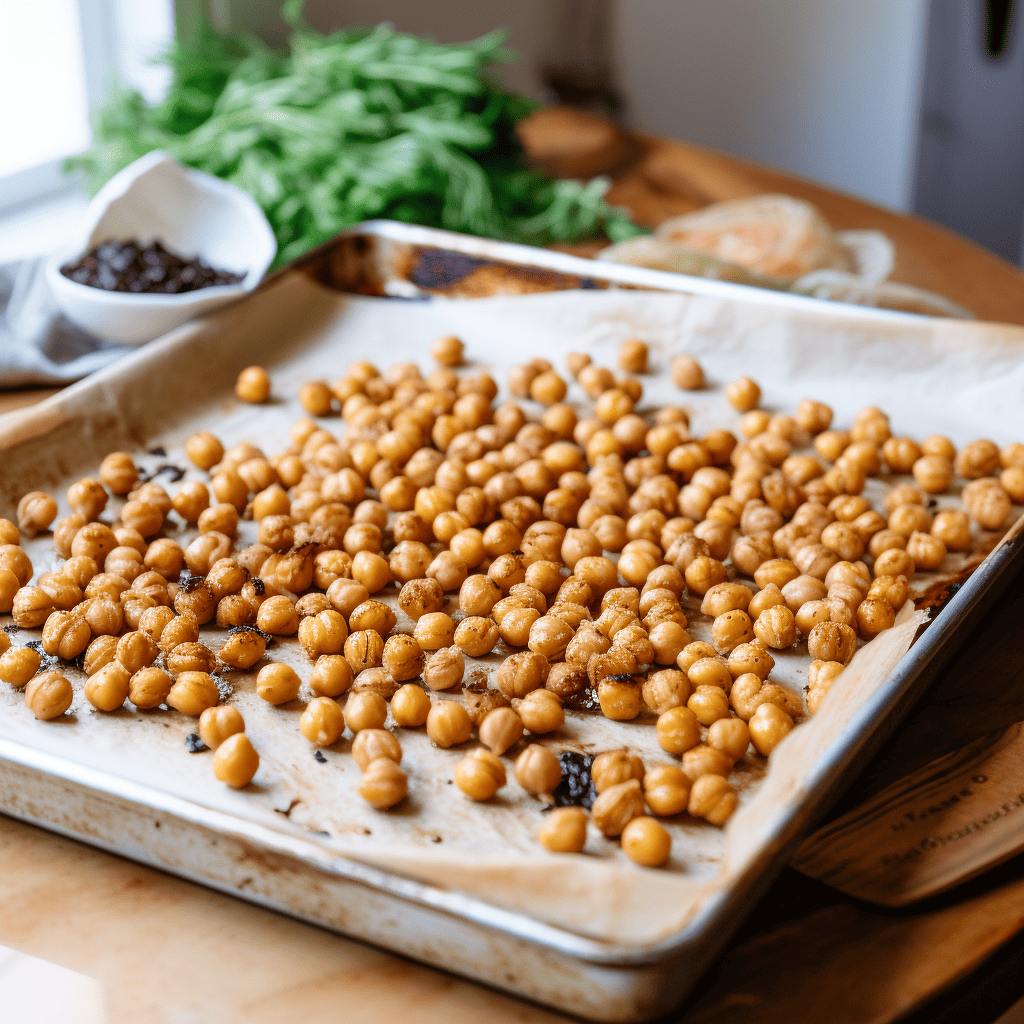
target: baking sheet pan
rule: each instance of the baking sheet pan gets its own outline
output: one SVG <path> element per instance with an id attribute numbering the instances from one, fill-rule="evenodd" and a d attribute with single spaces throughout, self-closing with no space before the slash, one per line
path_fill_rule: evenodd
<path id="1" fill-rule="evenodd" d="M 475 809 L 462 825 L 451 822 L 456 805 L 443 793 L 422 795 L 416 816 L 381 819 L 354 802 L 331 827 L 369 828 L 370 836 L 319 829 L 287 795 L 316 778 L 309 748 L 269 748 L 276 775 L 260 796 L 209 792 L 209 764 L 182 754 L 181 736 L 192 727 L 175 715 L 145 723 L 174 736 L 151 744 L 128 778 L 116 761 L 123 739 L 140 731 L 130 715 L 78 715 L 79 743 L 64 726 L 15 720 L 10 699 L 0 717 L 0 808 L 18 816 L 507 989 L 598 1019 L 635 1019 L 665 1010 L 681 999 L 782 864 L 791 845 L 917 692 L 964 628 L 994 595 L 1021 553 L 1019 536 L 992 555 L 903 658 L 920 623 L 912 619 L 869 648 L 812 722 L 793 732 L 789 754 L 761 781 L 753 769 L 741 811 L 725 833 L 691 824 L 671 825 L 680 855 L 669 873 L 638 870 L 604 847 L 583 858 L 541 858 L 523 838 L 523 821 L 537 822 L 537 806 L 502 808 L 501 838 L 518 853 L 515 873 L 495 851 L 494 835 L 475 831 L 490 809 Z M 787 312 L 789 338 L 782 337 L 778 307 L 705 296 L 613 294 L 486 299 L 478 303 L 400 304 L 338 296 L 293 272 L 280 275 L 249 302 L 168 337 L 34 409 L 0 420 L 3 501 L 11 505 L 30 486 L 54 490 L 94 466 L 112 446 L 137 450 L 163 443 L 172 458 L 195 423 L 216 421 L 226 440 L 282 434 L 296 411 L 293 402 L 253 411 L 227 398 L 237 369 L 257 360 L 271 367 L 277 393 L 290 397 L 310 375 L 335 377 L 350 359 L 373 354 L 384 365 L 452 330 L 466 337 L 470 355 L 502 377 L 501 366 L 555 346 L 585 348 L 606 364 L 627 332 L 649 338 L 658 364 L 680 347 L 695 353 L 721 384 L 737 364 L 763 381 L 768 404 L 791 407 L 807 393 L 833 402 L 842 421 L 869 400 L 889 408 L 901 398 L 900 374 L 928 378 L 920 357 L 937 353 L 947 376 L 972 344 L 968 378 L 954 378 L 965 401 L 955 414 L 904 398 L 905 431 L 946 428 L 960 444 L 996 426 L 1007 433 L 1015 421 L 990 412 L 1019 393 L 1020 331 L 954 325 L 891 314 L 833 318 L 827 310 Z M 567 727 L 568 740 L 618 746 L 616 724 L 593 718 Z M 708 393 L 692 409 L 697 433 L 728 413 Z M 836 359 L 845 345 L 859 351 L 858 372 L 847 374 L 836 396 Z M 610 879 L 624 883 L 622 904 L 594 897 Z M 425 812 L 444 807 L 443 843 Z M 889 377 L 880 387 L 873 367 L 888 351 Z M 658 399 L 659 378 L 645 378 L 650 396 Z"/>

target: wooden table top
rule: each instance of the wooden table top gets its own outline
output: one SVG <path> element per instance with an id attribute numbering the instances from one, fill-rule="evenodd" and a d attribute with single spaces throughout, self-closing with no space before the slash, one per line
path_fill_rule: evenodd
<path id="1" fill-rule="evenodd" d="M 569 1020 L 555 1013 L 0 816 L 0 944 L 98 978 L 105 986 L 111 1022 L 163 1022 L 188 1014 L 200 1022 L 393 1019 L 413 1024 L 486 1019 L 493 1022 Z M 683 1010 L 671 1019 L 688 1024 L 812 1024 L 886 1024 L 909 1014 L 912 1021 L 994 1020 L 1021 991 L 1024 964 L 1024 858 L 1019 857 L 952 892 L 898 912 L 861 903 L 786 869 Z M 878 228 L 897 245 L 896 280 L 940 292 L 984 318 L 1024 324 L 1024 274 L 979 247 L 920 219 L 894 213 L 814 184 L 681 143 L 657 139 L 633 140 L 575 114 L 555 111 L 538 118 L 528 144 L 540 162 L 562 174 L 616 171 L 611 200 L 629 206 L 645 225 L 720 200 L 773 190 L 813 201 L 836 228 Z M 989 732 L 1024 720 L 1024 697 L 1019 666 L 1024 663 L 1024 581 L 1020 577 L 845 797 L 838 814 L 908 772 Z M 52 388 L 0 393 L 0 413 L 43 399 Z"/>

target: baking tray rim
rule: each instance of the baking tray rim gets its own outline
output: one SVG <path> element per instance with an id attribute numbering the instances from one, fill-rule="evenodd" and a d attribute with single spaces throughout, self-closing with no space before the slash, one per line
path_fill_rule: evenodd
<path id="1" fill-rule="evenodd" d="M 351 226 L 267 277 L 261 287 L 292 270 L 302 268 L 331 251 L 341 239 L 367 235 L 384 238 L 390 241 L 456 252 L 486 261 L 499 262 L 589 279 L 602 279 L 614 284 L 749 303 L 762 303 L 804 313 L 833 314 L 846 318 L 905 325 L 932 319 L 949 319 L 920 313 L 875 307 L 799 294 L 751 285 L 647 268 L 573 255 L 551 249 L 508 242 L 385 219 L 373 219 Z"/>

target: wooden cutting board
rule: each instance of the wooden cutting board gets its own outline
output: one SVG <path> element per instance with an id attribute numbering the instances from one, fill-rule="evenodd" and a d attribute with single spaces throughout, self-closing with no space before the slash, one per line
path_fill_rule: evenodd
<path id="1" fill-rule="evenodd" d="M 947 890 L 1024 850 L 1024 722 L 982 737 L 930 763 L 890 785 L 864 803 L 820 829 L 803 843 L 792 863 L 797 870 L 857 898 L 888 906 L 902 906 Z"/>

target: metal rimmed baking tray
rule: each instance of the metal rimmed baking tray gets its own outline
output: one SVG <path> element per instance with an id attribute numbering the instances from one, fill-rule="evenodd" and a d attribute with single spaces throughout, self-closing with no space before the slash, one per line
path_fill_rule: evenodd
<path id="1" fill-rule="evenodd" d="M 758 780 L 758 792 L 775 794 L 737 833 L 728 878 L 687 865 L 701 889 L 679 926 L 658 934 L 613 933 L 596 934 L 570 915 L 560 924 L 538 911 L 538 901 L 491 898 L 472 878 L 427 870 L 427 860 L 400 862 L 333 842 L 273 802 L 272 783 L 250 798 L 267 813 L 243 813 L 245 805 L 211 799 L 196 761 L 181 753 L 180 736 L 189 726 L 175 715 L 150 716 L 144 724 L 149 748 L 136 764 L 122 739 L 144 728 L 126 711 L 108 719 L 80 712 L 77 720 L 36 726 L 15 715 L 9 691 L 0 707 L 0 809 L 14 816 L 522 995 L 593 1019 L 630 1020 L 649 1017 L 677 1006 L 784 863 L 795 842 L 893 726 L 1021 563 L 1020 524 L 1010 537 L 988 557 L 904 655 L 896 644 L 866 690 L 832 709 L 831 731 L 822 713 L 793 733 L 792 769 Z M 33 409 L 0 420 L 1 514 L 30 486 L 59 491 L 113 445 L 139 451 L 161 442 L 172 459 L 193 422 L 217 423 L 244 436 L 260 429 L 260 418 L 292 415 L 288 402 L 254 413 L 236 408 L 229 386 L 239 368 L 254 361 L 278 364 L 284 393 L 315 365 L 327 376 L 353 358 L 370 356 L 385 365 L 418 340 L 403 334 L 472 316 L 490 325 L 474 339 L 483 350 L 517 328 L 525 354 L 559 334 L 567 348 L 581 337 L 558 292 L 482 303 L 383 303 L 378 299 L 348 299 L 317 284 L 330 246 L 297 268 L 278 275 L 248 302 L 179 331 Z M 623 295 L 588 287 L 598 295 L 569 305 L 600 311 L 595 322 L 616 324 L 606 340 L 621 336 L 624 309 L 654 336 L 665 323 L 666 337 L 729 337 L 726 319 L 740 317 L 742 304 L 761 326 L 777 323 L 783 306 L 749 294 L 670 296 L 635 295 L 628 287 L 656 289 L 644 272 L 610 267 Z M 379 294 L 397 286 L 404 245 L 462 254 L 500 281 L 501 263 L 523 270 L 520 280 L 587 271 L 600 283 L 602 265 L 531 251 L 495 251 L 490 243 L 420 233 L 423 229 L 370 225 L 345 235 L 364 261 L 375 252 L 381 261 L 344 287 Z M 913 339 L 928 328 L 916 317 L 826 306 L 814 300 L 796 299 L 786 314 L 824 336 L 840 322 L 864 338 Z M 597 917 L 609 894 L 583 886 L 569 895 Z M 661 876 L 638 869 L 621 877 L 660 893 Z M 721 353 L 722 361 L 758 357 L 754 347 Z M 411 831 L 429 823 L 407 815 L 392 827 Z M 956 338 L 968 342 L 981 327 L 958 325 Z M 159 742 L 159 730 L 174 734 L 173 758 Z M 383 316 L 391 317 L 392 329 L 373 333 Z M 271 766 L 285 775 L 292 766 L 281 757 Z M 618 863 L 594 856 L 595 870 Z M 906 644 L 921 626 L 911 617 Z M 343 328 L 358 325 L 358 345 Z M 452 824 L 452 849 L 461 842 Z M 487 352 L 493 365 L 505 357 Z"/>

